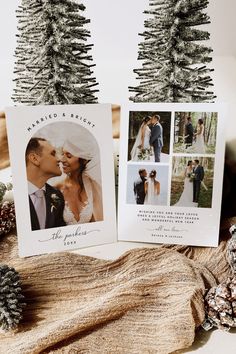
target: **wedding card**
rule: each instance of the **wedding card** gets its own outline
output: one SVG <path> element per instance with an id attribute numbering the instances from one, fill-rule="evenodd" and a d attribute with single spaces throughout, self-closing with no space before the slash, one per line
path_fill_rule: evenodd
<path id="1" fill-rule="evenodd" d="M 89 104 L 85 105 L 16 107 L 6 109 L 8 137 L 13 180 L 19 251 L 20 256 L 30 256 L 59 251 L 63 251 L 113 242 L 116 241 L 115 198 L 112 128 L 111 105 L 101 104 Z"/>
<path id="2" fill-rule="evenodd" d="M 224 128 L 226 120 L 224 105 L 214 104 L 156 104 L 141 103 L 125 106 L 121 112 L 121 127 L 118 220 L 118 240 L 203 246 L 217 246 L 218 242 L 222 191 L 225 143 L 224 136 Z"/>
<path id="3" fill-rule="evenodd" d="M 225 144 L 224 140 L 225 106 L 217 104 L 139 104 L 122 106 L 121 115 L 119 170 L 118 233 L 116 229 L 115 212 L 115 189 L 112 130 L 111 105 L 102 104 L 57 106 L 11 107 L 6 110 L 9 146 L 12 171 L 17 224 L 17 231 L 20 257 L 80 248 L 115 242 L 117 240 L 204 246 L 217 246 L 218 244 Z"/>

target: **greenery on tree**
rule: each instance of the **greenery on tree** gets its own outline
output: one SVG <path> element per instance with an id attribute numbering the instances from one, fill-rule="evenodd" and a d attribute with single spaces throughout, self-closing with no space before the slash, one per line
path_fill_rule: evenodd
<path id="1" fill-rule="evenodd" d="M 144 21 L 145 31 L 140 35 L 144 37 L 144 41 L 139 44 L 139 52 L 138 59 L 142 61 L 142 68 L 134 70 L 140 82 L 138 86 L 128 88 L 136 94 L 129 99 L 135 102 L 211 102 L 215 97 L 212 90 L 208 90 L 213 84 L 210 74 L 212 69 L 207 66 L 212 60 L 211 55 L 212 49 L 202 43 L 210 38 L 209 32 L 201 28 L 202 25 L 206 25 L 210 23 L 210 17 L 203 11 L 207 8 L 209 1 L 207 0 L 150 0 L 150 10 L 143 12 L 151 17 Z"/>
<path id="2" fill-rule="evenodd" d="M 92 71 L 92 57 L 89 53 L 93 45 L 86 43 L 90 35 L 90 31 L 84 27 L 91 21 L 82 16 L 85 6 L 74 0 L 23 0 L 17 12 L 19 32 L 15 54 L 16 60 L 14 72 L 16 76 L 15 81 L 16 85 L 14 91 L 13 100 L 18 103 L 33 105 L 42 104 L 71 104 L 94 103 L 98 101 L 95 95 L 97 83 Z"/>

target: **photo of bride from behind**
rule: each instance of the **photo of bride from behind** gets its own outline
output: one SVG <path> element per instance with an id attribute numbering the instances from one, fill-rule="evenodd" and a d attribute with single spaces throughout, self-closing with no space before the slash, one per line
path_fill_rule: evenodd
<path id="1" fill-rule="evenodd" d="M 145 205 L 159 205 L 167 206 L 167 202 L 169 191 L 169 165 L 158 165 L 154 164 L 156 163 L 150 164 L 145 163 L 141 165 L 139 164 L 128 164 L 127 177 L 127 191 L 126 200 L 128 204 Z"/>
<path id="2" fill-rule="evenodd" d="M 153 149 L 150 145 L 150 140 L 151 130 L 149 126 L 150 126 L 151 122 L 151 118 L 152 117 L 148 116 L 142 120 L 141 125 L 139 130 L 134 144 L 130 154 L 131 154 L 131 160 L 134 161 L 139 161 L 141 158 L 142 153 L 143 155 L 142 160 L 145 161 L 150 161 L 152 156 L 152 161 L 154 161 L 153 153 Z"/>
<path id="3" fill-rule="evenodd" d="M 156 180 L 156 176 L 157 174 L 156 170 L 152 170 L 149 175 L 147 180 L 145 182 L 144 187 L 145 193 L 145 197 L 144 204 L 149 205 L 158 205 L 158 198 L 160 194 L 160 182 Z"/>

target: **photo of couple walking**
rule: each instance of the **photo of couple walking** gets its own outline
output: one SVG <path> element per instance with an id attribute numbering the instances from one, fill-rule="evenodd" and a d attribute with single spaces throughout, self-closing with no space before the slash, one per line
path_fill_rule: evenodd
<path id="1" fill-rule="evenodd" d="M 175 115 L 175 126 L 174 149 L 174 153 L 182 153 L 211 154 L 215 154 L 215 150 L 217 130 L 217 113 L 211 112 L 203 112 L 205 113 L 197 112 L 176 112 Z"/>
<path id="2" fill-rule="evenodd" d="M 135 161 L 135 162 L 142 161 L 157 162 L 169 162 L 169 150 L 170 134 L 171 114 L 168 112 L 156 113 L 158 112 L 130 112 L 129 131 L 129 143 L 128 160 Z"/>
<path id="3" fill-rule="evenodd" d="M 213 178 L 214 163 L 214 159 L 206 157 L 202 158 L 197 158 L 190 160 L 186 157 L 173 157 L 173 169 L 172 173 L 171 194 L 171 205 L 181 207 L 198 207 L 211 208 L 212 200 Z"/>
<path id="4" fill-rule="evenodd" d="M 139 165 L 129 165 L 128 168 L 127 199 L 127 203 L 137 204 L 144 205 L 167 205 L 168 166 L 158 166 L 158 168 L 154 165 L 142 167 L 141 169 Z"/>
<path id="5" fill-rule="evenodd" d="M 31 224 L 32 230 L 44 229 L 99 221 L 103 220 L 102 190 L 101 179 L 100 157 L 99 148 L 92 134 L 87 129 L 72 123 L 60 122 L 58 123 L 53 123 L 40 130 L 29 140 L 25 154 Z"/>

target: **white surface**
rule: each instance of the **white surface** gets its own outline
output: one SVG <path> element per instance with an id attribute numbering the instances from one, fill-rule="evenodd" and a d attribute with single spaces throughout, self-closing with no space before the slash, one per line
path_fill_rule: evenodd
<path id="1" fill-rule="evenodd" d="M 148 8 L 148 0 L 112 0 L 87 0 L 83 2 L 87 7 L 87 15 L 92 21 L 90 27 L 92 34 L 91 42 L 95 45 L 93 51 L 94 59 L 97 65 L 94 70 L 100 86 L 99 98 L 101 102 L 109 102 L 118 103 L 127 99 L 129 94 L 127 87 L 132 84 L 136 84 L 132 70 L 141 64 L 136 62 L 138 44 L 141 38 L 136 34 L 143 31 L 143 10 Z M 235 22 L 236 4 L 235 0 L 210 0 L 209 11 L 212 20 L 211 29 L 211 44 L 214 50 L 214 60 L 211 66 L 216 69 L 213 75 L 215 86 L 215 90 L 218 96 L 218 101 L 228 101 L 230 105 L 230 111 L 226 125 L 228 141 L 236 137 L 235 111 L 236 105 L 236 92 L 235 88 L 236 78 L 236 57 Z M 12 104 L 10 97 L 12 92 L 13 85 L 11 81 L 14 64 L 15 35 L 16 29 L 15 9 L 20 2 L 19 0 L 1 1 L 0 42 L 1 47 L 0 66 L 0 76 L 1 80 L 0 91 L 0 109 Z M 236 334 L 226 333 L 217 330 L 200 336 L 193 348 L 185 353 L 195 352 L 199 354 L 236 354 Z M 145 244 L 140 244 L 119 242 L 115 244 L 95 247 L 78 251 L 81 254 L 107 259 L 114 259 L 130 248 L 141 247 Z M 156 247 L 149 244 L 145 247 Z"/>

